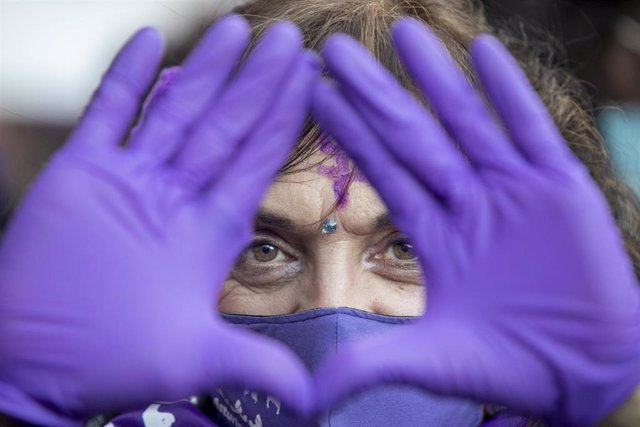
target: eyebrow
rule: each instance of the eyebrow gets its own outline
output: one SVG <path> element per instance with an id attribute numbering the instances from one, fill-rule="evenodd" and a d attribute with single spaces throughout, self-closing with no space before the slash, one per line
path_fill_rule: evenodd
<path id="1" fill-rule="evenodd" d="M 295 222 L 287 217 L 281 216 L 269 211 L 262 209 L 258 213 L 255 222 L 256 228 L 261 226 L 263 227 L 265 226 L 275 228 L 284 231 L 295 231 L 301 227 L 296 226 Z"/>
<path id="2" fill-rule="evenodd" d="M 395 227 L 388 212 L 384 212 L 376 217 L 370 225 L 368 229 L 371 230 L 375 230 L 384 228 Z"/>
<path id="3" fill-rule="evenodd" d="M 317 229 L 321 228 L 321 223 L 316 223 L 298 224 L 292 219 L 261 208 L 256 216 L 255 225 L 256 228 L 265 227 L 273 228 L 285 232 L 300 232 L 306 229 L 312 228 Z M 395 227 L 388 212 L 384 212 L 373 219 L 366 227 L 367 233 L 373 233 L 381 229 L 392 227 Z"/>

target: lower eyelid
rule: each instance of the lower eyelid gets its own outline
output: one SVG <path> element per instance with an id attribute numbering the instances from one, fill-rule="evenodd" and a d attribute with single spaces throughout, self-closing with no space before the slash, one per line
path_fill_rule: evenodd
<path id="1" fill-rule="evenodd" d="M 421 281 L 423 275 L 421 267 L 417 259 L 412 261 L 401 261 L 395 262 L 382 259 L 376 259 L 375 256 L 371 256 L 374 250 L 370 250 L 365 253 L 362 261 L 364 268 L 393 281 L 399 281 L 404 283 L 409 282 L 411 283 Z"/>
<path id="2" fill-rule="evenodd" d="M 233 270 L 233 274 L 240 281 L 267 282 L 272 282 L 280 280 L 289 280 L 298 275 L 302 268 L 300 261 L 296 261 L 280 265 L 256 265 L 248 266 L 237 263 Z"/>
<path id="3" fill-rule="evenodd" d="M 386 251 L 392 250 L 393 244 L 386 245 L 385 252 L 381 254 L 373 249 L 369 249 L 364 252 L 362 262 L 366 267 L 371 268 L 375 266 L 375 264 L 385 264 L 390 266 L 392 265 L 399 268 L 403 270 L 419 270 L 420 268 L 417 257 L 415 257 L 411 260 L 405 260 L 389 261 L 385 259 Z"/>
<path id="4" fill-rule="evenodd" d="M 394 263 L 394 268 L 396 268 L 405 271 L 419 271 L 420 267 L 418 263 L 414 261 L 410 261 L 412 262 L 404 262 Z"/>
<path id="5" fill-rule="evenodd" d="M 256 283 L 239 281 L 240 285 L 256 293 L 279 291 L 284 288 L 288 286 L 295 281 L 295 278 L 289 278 L 272 282 Z"/>

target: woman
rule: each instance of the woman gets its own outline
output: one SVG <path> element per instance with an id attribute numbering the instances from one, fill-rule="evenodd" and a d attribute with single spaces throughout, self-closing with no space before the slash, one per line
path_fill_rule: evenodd
<path id="1" fill-rule="evenodd" d="M 169 70 L 124 149 L 117 148 L 160 59 L 160 42 L 153 31 L 141 31 L 119 55 L 70 141 L 35 184 L 7 234 L 2 253 L 1 335 L 4 341 L 0 370 L 0 410 L 16 418 L 42 425 L 75 425 L 90 414 L 139 407 L 147 409 L 113 418 L 111 424 L 212 425 L 187 402 L 146 405 L 211 391 L 211 416 L 222 425 L 291 425 L 289 412 L 332 411 L 312 422 L 333 424 L 470 425 L 493 422 L 479 402 L 500 404 L 559 425 L 594 425 L 618 407 L 616 422 L 629 414 L 624 404 L 640 381 L 637 204 L 612 175 L 600 138 L 571 93 L 570 79 L 532 59 L 523 62 L 562 132 L 561 136 L 499 43 L 478 33 L 491 32 L 478 10 L 465 3 L 351 1 L 261 1 L 238 11 L 249 19 L 258 43 L 237 73 L 233 72 L 250 39 L 245 21 L 231 15 L 208 31 L 179 69 Z M 322 51 L 333 85 L 318 79 L 318 59 L 302 48 L 297 30 L 282 18 L 299 25 L 308 48 L 319 49 L 331 32 L 346 32 L 363 42 L 396 77 L 392 78 L 353 39 L 334 35 Z M 400 20 L 393 29 L 395 49 L 390 46 L 389 25 L 406 14 L 429 25 L 493 108 L 489 111 L 429 31 L 416 21 Z M 309 124 L 281 174 L 257 207 L 310 109 L 323 131 Z M 606 195 L 628 248 L 626 253 L 606 204 L 583 167 L 565 147 L 564 136 Z M 277 338 L 292 349 L 230 327 L 215 315 L 214 300 L 226 320 Z M 342 343 L 384 329 L 397 329 L 343 348 Z M 370 183 L 354 171 L 335 141 L 352 156 Z M 401 85 L 424 97 L 439 123 Z M 353 392 L 372 385 L 367 391 L 339 406 Z M 312 383 L 301 361 L 316 372 Z M 419 385 L 419 389 L 391 385 L 399 382 Z M 338 350 L 332 361 L 323 357 Z"/>

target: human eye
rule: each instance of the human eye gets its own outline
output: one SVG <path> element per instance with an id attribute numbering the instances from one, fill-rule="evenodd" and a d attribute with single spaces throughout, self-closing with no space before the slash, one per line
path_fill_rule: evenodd
<path id="1" fill-rule="evenodd" d="M 295 255 L 294 249 L 282 239 L 272 235 L 264 234 L 257 234 L 253 240 L 241 254 L 236 263 L 230 275 L 243 284 L 249 286 L 260 286 L 277 285 L 289 280 L 297 274 L 300 268 L 300 261 Z"/>
<path id="2" fill-rule="evenodd" d="M 406 240 L 399 240 L 401 241 L 394 242 L 389 245 L 387 251 L 390 258 L 394 258 L 398 260 L 405 261 L 411 261 L 416 260 L 416 256 L 413 249 L 413 245 Z"/>
<path id="3" fill-rule="evenodd" d="M 252 242 L 251 247 L 247 248 L 243 254 L 243 255 L 249 262 L 249 257 L 252 262 L 260 263 L 281 262 L 286 259 L 287 255 L 276 245 L 268 241 L 262 241 L 258 242 Z"/>
<path id="4" fill-rule="evenodd" d="M 382 240 L 378 246 L 372 250 L 371 255 L 368 260 L 370 266 L 379 274 L 391 280 L 406 282 L 422 282 L 422 274 L 417 256 L 412 245 L 406 236 L 396 233 Z"/>

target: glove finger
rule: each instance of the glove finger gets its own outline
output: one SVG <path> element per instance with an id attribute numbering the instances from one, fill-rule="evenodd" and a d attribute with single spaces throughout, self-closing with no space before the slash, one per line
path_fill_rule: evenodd
<path id="1" fill-rule="evenodd" d="M 566 169 L 568 165 L 576 163 L 575 158 L 568 147 L 545 106 L 532 87 L 523 71 L 505 47 L 493 36 L 483 35 L 476 38 L 471 49 L 472 59 L 477 73 L 488 95 L 518 147 L 528 160 L 535 164 L 553 166 L 560 170 Z"/>
<path id="2" fill-rule="evenodd" d="M 267 393 L 278 398 L 290 409 L 301 415 L 306 415 L 310 413 L 313 407 L 314 395 L 310 373 L 302 363 L 290 349 L 276 341 L 254 333 L 234 328 L 225 328 L 223 332 L 217 330 L 205 354 L 212 356 L 205 361 L 205 369 L 209 374 L 204 380 L 208 382 L 202 386 L 202 390 L 210 390 L 218 386 L 224 386 L 241 387 Z M 222 346 L 229 350 L 221 351 Z"/>
<path id="3" fill-rule="evenodd" d="M 198 122 L 194 128 L 189 139 L 175 160 L 174 167 L 185 175 L 188 181 L 197 188 L 214 178 L 233 155 L 239 143 L 258 126 L 261 120 L 267 121 L 272 111 L 274 101 L 287 83 L 285 78 L 292 68 L 293 61 L 299 57 L 301 46 L 301 36 L 299 30 L 291 23 L 284 22 L 276 24 L 270 28 L 262 41 L 252 53 L 235 79 L 227 88 L 220 98 Z M 262 136 L 268 138 L 269 133 Z"/>
<path id="4" fill-rule="evenodd" d="M 151 28 L 146 28 L 137 32 L 125 45 L 120 51 L 104 76 L 100 85 L 94 94 L 84 114 L 69 141 L 70 146 L 115 147 L 121 142 L 127 133 L 136 115 L 143 96 L 151 84 L 162 57 L 163 43 L 161 36 L 157 31 Z"/>
<path id="5" fill-rule="evenodd" d="M 244 229 L 248 225 L 265 193 L 296 142 L 300 131 L 309 112 L 312 88 L 320 73 L 320 60 L 314 53 L 304 52 L 298 56 L 293 68 L 286 79 L 288 83 L 279 97 L 272 105 L 264 119 L 244 141 L 231 162 L 224 170 L 223 174 L 210 189 L 208 209 L 205 213 L 209 218 L 227 207 L 230 219 L 238 222 L 238 227 L 226 227 L 230 230 Z M 239 240 L 236 235 L 235 240 Z"/>
<path id="6" fill-rule="evenodd" d="M 409 92 L 399 84 L 389 72 L 378 64 L 374 58 L 359 44 L 348 36 L 339 35 L 329 38 L 324 49 L 324 56 L 331 73 L 339 83 L 342 91 L 375 132 L 388 150 L 421 181 L 430 187 L 430 190 L 444 200 L 453 200 L 459 196 L 458 192 L 468 186 L 457 184 L 471 179 L 473 173 L 464 157 L 457 150 L 445 131 L 437 122 Z"/>
<path id="7" fill-rule="evenodd" d="M 402 19 L 393 26 L 393 35 L 398 53 L 410 74 L 435 109 L 439 119 L 465 151 L 477 168 L 488 168 L 500 171 L 510 171 L 517 170 L 522 166 L 518 159 L 519 153 L 489 112 L 487 106 L 455 63 L 438 38 L 427 27 L 413 19 Z"/>
<path id="8" fill-rule="evenodd" d="M 146 151 L 158 164 L 166 161 L 183 141 L 183 133 L 194 121 L 203 114 L 203 110 L 217 97 L 227 82 L 243 54 L 249 42 L 250 30 L 246 21 L 237 15 L 230 15 L 216 22 L 206 33 L 185 61 L 176 80 L 170 84 L 165 93 L 156 101 L 151 103 L 148 110 L 130 144 L 133 149 Z"/>
<path id="9" fill-rule="evenodd" d="M 426 189 L 388 152 L 375 133 L 335 86 L 325 81 L 320 81 L 316 88 L 312 107 L 313 115 L 323 129 L 338 141 L 355 162 L 382 197 L 396 225 L 407 234 L 420 254 L 427 254 L 420 259 L 428 282 L 436 273 L 439 263 L 435 258 L 439 252 L 438 248 L 448 237 L 446 232 L 445 213 L 435 196 Z"/>

